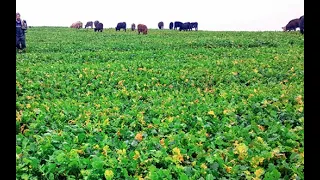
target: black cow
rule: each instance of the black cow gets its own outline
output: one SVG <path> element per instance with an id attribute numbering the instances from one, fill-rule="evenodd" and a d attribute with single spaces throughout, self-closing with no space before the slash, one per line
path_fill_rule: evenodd
<path id="1" fill-rule="evenodd" d="M 304 15 L 300 17 L 299 20 L 300 20 L 299 23 L 300 33 L 303 34 L 304 34 Z"/>
<path id="2" fill-rule="evenodd" d="M 193 27 L 194 29 L 195 27 L 196 32 L 198 29 L 198 22 L 191 22 L 191 31 Z"/>
<path id="3" fill-rule="evenodd" d="M 174 24 L 174 30 L 176 30 L 179 26 L 180 28 L 183 23 L 179 21 L 175 21 Z"/>
<path id="4" fill-rule="evenodd" d="M 116 27 L 116 29 L 115 27 L 116 31 L 121 31 L 119 30 L 124 29 L 125 33 L 126 31 L 126 22 L 119 22 Z"/>
<path id="5" fill-rule="evenodd" d="M 289 22 L 285 27 L 282 27 L 283 31 L 292 31 L 290 30 L 296 31 L 296 28 L 300 27 L 299 26 L 299 24 L 300 20 L 298 19 L 294 19 L 290 21 Z"/>
<path id="6" fill-rule="evenodd" d="M 163 29 L 164 25 L 164 23 L 162 21 L 158 23 L 158 27 L 159 29 Z"/>
<path id="7" fill-rule="evenodd" d="M 93 22 L 92 21 L 88 21 L 85 26 L 85 28 L 89 27 L 93 28 Z"/>
<path id="8" fill-rule="evenodd" d="M 134 31 L 136 27 L 137 26 L 133 23 L 131 26 L 131 30 Z"/>
<path id="9" fill-rule="evenodd" d="M 179 31 L 184 30 L 184 31 L 188 31 L 191 30 L 191 23 L 189 22 L 185 22 L 187 23 L 184 23 L 180 26 Z"/>
<path id="10" fill-rule="evenodd" d="M 26 33 L 28 28 L 27 21 L 25 20 L 23 20 L 23 24 L 22 28 L 24 35 Z M 30 27 L 29 26 L 29 28 L 30 28 Z"/>
<path id="11" fill-rule="evenodd" d="M 99 22 L 94 29 L 94 32 L 98 31 L 96 32 L 102 32 L 103 30 L 103 23 L 101 23 Z"/>
<path id="12" fill-rule="evenodd" d="M 173 22 L 170 22 L 169 27 L 170 30 L 173 29 Z"/>
<path id="13" fill-rule="evenodd" d="M 99 23 L 99 21 L 97 20 L 95 22 L 94 20 L 94 25 L 96 28 Z"/>

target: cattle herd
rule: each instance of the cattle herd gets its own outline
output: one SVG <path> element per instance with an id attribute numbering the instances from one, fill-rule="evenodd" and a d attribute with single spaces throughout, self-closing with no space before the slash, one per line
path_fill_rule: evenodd
<path id="1" fill-rule="evenodd" d="M 172 29 L 177 30 L 179 27 L 179 31 L 192 31 L 192 29 L 198 30 L 198 22 L 187 22 L 183 23 L 179 21 L 175 21 L 174 23 L 172 22 L 169 23 L 169 29 L 172 30 Z M 98 21 L 89 21 L 85 24 L 84 28 L 93 28 L 95 32 L 102 32 L 103 30 L 103 23 L 102 23 L 97 20 Z M 143 33 L 141 34 L 146 34 L 148 33 L 148 29 L 146 25 L 142 24 L 138 24 L 137 26 L 138 34 Z M 116 31 L 120 31 L 122 29 L 126 32 L 127 27 L 126 22 L 119 22 L 115 28 Z M 81 21 L 77 21 L 70 26 L 70 28 L 74 28 L 78 29 L 83 28 L 83 24 Z M 158 28 L 160 29 L 164 29 L 164 24 L 162 21 L 158 23 Z M 135 31 L 136 27 L 135 23 L 131 24 L 131 30 L 134 31 Z"/>
<path id="2" fill-rule="evenodd" d="M 172 30 L 187 31 L 198 30 L 198 22 L 187 22 L 183 23 L 179 21 L 174 21 L 176 22 L 170 22 L 169 25 L 169 29 Z M 292 19 L 286 26 L 282 27 L 283 31 L 296 31 L 296 27 L 300 29 L 301 34 L 304 34 L 304 15 L 299 18 L 293 19 Z M 93 21 L 89 21 L 85 24 L 84 28 L 94 28 L 95 33 L 96 32 L 102 32 L 103 30 L 103 23 L 102 23 L 98 21 L 91 22 Z M 143 33 L 141 34 L 146 34 L 148 33 L 148 29 L 146 25 L 142 24 L 138 24 L 137 26 L 138 34 Z M 127 27 L 126 22 L 119 22 L 115 28 L 116 31 L 120 31 L 122 29 L 126 32 Z M 81 21 L 77 21 L 71 25 L 71 28 L 74 28 L 79 29 L 83 27 L 83 23 Z M 158 28 L 160 29 L 164 29 L 164 24 L 162 21 L 158 23 Z M 136 26 L 133 22 L 133 24 L 131 24 L 131 30 L 134 31 L 136 30 Z"/>
<path id="3" fill-rule="evenodd" d="M 299 28 L 300 29 L 300 33 L 303 34 L 304 34 L 304 15 L 299 18 L 294 19 L 290 20 L 286 26 L 282 27 L 283 31 L 296 31 L 296 28 Z"/>

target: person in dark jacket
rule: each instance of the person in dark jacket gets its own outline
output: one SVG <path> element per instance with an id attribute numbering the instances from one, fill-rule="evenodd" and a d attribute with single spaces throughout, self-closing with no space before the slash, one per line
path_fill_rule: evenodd
<path id="1" fill-rule="evenodd" d="M 16 13 L 16 48 L 20 51 L 25 52 L 26 46 L 25 36 L 25 32 L 27 28 L 27 26 L 25 22 L 25 21 L 20 18 L 20 13 Z"/>

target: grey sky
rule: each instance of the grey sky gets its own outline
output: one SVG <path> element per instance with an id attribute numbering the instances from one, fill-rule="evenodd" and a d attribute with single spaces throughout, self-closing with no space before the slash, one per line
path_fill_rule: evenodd
<path id="1" fill-rule="evenodd" d="M 93 21 L 98 20 L 103 23 L 105 28 L 115 27 L 118 22 L 126 21 L 128 27 L 133 23 L 137 24 L 141 23 L 146 25 L 150 28 L 157 28 L 158 21 L 163 21 L 165 25 L 165 29 L 168 29 L 169 23 L 174 21 L 191 22 L 195 21 L 199 23 L 199 30 L 207 30 L 220 31 L 224 30 L 231 31 L 282 31 L 281 27 L 286 25 L 291 19 L 298 18 L 304 14 L 304 0 L 209 0 L 116 0 L 112 1 L 104 0 L 16 0 L 16 11 L 20 13 L 22 18 L 27 20 L 29 26 L 69 26 L 76 21 L 81 21 L 85 24 L 88 21 Z"/>

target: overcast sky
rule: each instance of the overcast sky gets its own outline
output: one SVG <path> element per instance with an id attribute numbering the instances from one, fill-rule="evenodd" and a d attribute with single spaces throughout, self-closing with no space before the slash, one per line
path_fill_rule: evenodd
<path id="1" fill-rule="evenodd" d="M 291 19 L 298 18 L 304 14 L 304 0 L 208 0 L 20 0 L 19 0 L 16 0 L 16 11 L 21 13 L 21 18 L 26 19 L 29 26 L 69 26 L 74 22 L 79 20 L 85 24 L 88 21 L 93 21 L 98 20 L 103 23 L 105 28 L 115 27 L 118 22 L 126 22 L 128 28 L 133 23 L 137 24 L 141 23 L 146 25 L 150 28 L 157 28 L 158 21 L 164 21 L 165 30 L 169 28 L 169 23 L 174 21 L 191 22 L 198 22 L 199 26 L 199 30 L 228 31 L 282 31 L 281 27 L 286 25 Z"/>

